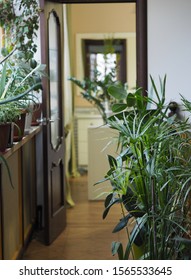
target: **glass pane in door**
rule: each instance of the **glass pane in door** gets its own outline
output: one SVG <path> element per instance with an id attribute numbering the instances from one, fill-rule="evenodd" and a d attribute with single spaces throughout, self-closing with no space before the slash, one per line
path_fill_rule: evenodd
<path id="1" fill-rule="evenodd" d="M 53 149 L 57 148 L 60 142 L 60 128 L 59 130 L 60 122 L 60 112 L 59 110 L 60 106 L 59 102 L 60 86 L 60 68 L 59 63 L 60 65 L 59 54 L 60 49 L 59 26 L 58 21 L 55 13 L 51 11 L 49 18 L 49 23 L 48 21 L 49 27 L 49 74 L 50 101 L 50 120 L 49 120 L 51 128 L 50 130 L 51 136 L 51 142 Z"/>

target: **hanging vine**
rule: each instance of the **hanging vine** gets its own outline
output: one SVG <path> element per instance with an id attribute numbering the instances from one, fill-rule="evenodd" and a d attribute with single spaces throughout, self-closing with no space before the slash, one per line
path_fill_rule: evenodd
<path id="1" fill-rule="evenodd" d="M 38 0 L 0 0 L 0 25 L 4 31 L 3 43 L 4 41 L 4 48 L 2 49 L 3 55 L 6 55 L 15 48 L 22 52 L 26 59 L 28 60 L 32 58 L 34 54 L 37 50 L 37 46 L 34 40 L 37 34 L 37 31 L 39 27 L 39 18 L 40 10 Z"/>

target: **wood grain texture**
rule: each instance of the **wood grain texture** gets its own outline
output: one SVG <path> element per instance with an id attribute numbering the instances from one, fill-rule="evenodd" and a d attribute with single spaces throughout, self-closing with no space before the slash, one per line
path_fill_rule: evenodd
<path id="1" fill-rule="evenodd" d="M 111 251 L 111 241 L 122 241 L 125 245 L 127 239 L 125 231 L 113 234 L 112 231 L 114 227 L 121 217 L 120 209 L 117 205 L 113 207 L 105 220 L 102 219 L 102 215 L 104 207 L 104 201 L 88 201 L 87 175 L 84 175 L 80 177 L 71 179 L 70 182 L 73 199 L 76 205 L 67 209 L 67 227 L 59 237 L 49 246 L 44 245 L 37 240 L 33 239 L 23 257 L 23 259 L 30 260 L 113 260 L 117 259 L 117 256 L 112 256 Z"/>

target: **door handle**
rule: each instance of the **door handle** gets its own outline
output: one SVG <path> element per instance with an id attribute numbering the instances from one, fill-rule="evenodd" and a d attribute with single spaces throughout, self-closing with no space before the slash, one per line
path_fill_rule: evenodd
<path id="1" fill-rule="evenodd" d="M 46 125 L 50 123 L 56 122 L 55 121 L 55 120 L 48 118 L 40 118 L 42 119 L 37 119 L 37 121 L 39 124 Z"/>

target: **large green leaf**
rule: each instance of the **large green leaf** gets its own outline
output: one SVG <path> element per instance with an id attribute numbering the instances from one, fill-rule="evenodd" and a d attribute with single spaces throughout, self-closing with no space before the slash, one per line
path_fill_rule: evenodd
<path id="1" fill-rule="evenodd" d="M 112 85 L 113 86 L 109 86 L 108 89 L 109 94 L 115 98 L 116 99 L 120 100 L 124 100 L 127 96 L 127 92 L 122 86 Z"/>
<path id="2" fill-rule="evenodd" d="M 27 90 L 24 92 L 15 96 L 0 100 L 0 105 L 1 105 L 12 102 L 16 101 L 23 98 L 24 97 L 37 87 L 41 87 L 42 86 L 41 83 L 36 83 L 38 84 L 35 84 Z"/>

